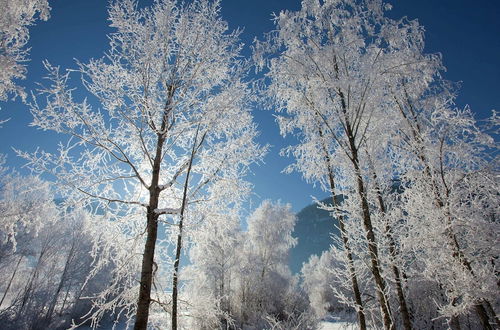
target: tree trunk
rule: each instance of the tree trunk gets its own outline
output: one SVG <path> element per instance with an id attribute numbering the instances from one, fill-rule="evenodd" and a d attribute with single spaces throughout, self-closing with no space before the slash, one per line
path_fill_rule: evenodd
<path id="1" fill-rule="evenodd" d="M 386 286 L 385 282 L 381 274 L 381 268 L 379 262 L 378 249 L 372 224 L 370 212 L 360 168 L 359 163 L 358 151 L 349 124 L 347 126 L 351 156 L 351 160 L 356 178 L 358 195 L 361 201 L 361 206 L 363 217 L 363 223 L 366 233 L 366 237 L 368 244 L 368 249 L 371 262 L 371 269 L 377 288 L 377 295 L 382 313 L 384 326 L 386 330 L 394 329 L 394 325 L 392 321 L 390 307 L 385 294 Z"/>
<path id="2" fill-rule="evenodd" d="M 360 291 L 355 269 L 351 250 L 345 226 L 345 220 L 339 211 L 339 206 L 336 197 L 336 189 L 333 171 L 331 163 L 331 158 L 324 143 L 323 142 L 322 147 L 325 158 L 328 174 L 329 184 L 332 197 L 332 202 L 335 209 L 344 248 L 345 249 L 348 262 L 348 271 L 355 300 L 358 322 L 360 330 L 366 330 L 366 320 Z M 319 137 L 323 138 L 323 132 L 318 124 Z"/>
<path id="3" fill-rule="evenodd" d="M 183 220 L 181 219 L 179 223 L 179 233 L 177 239 L 176 253 L 175 257 L 174 266 L 173 280 L 172 299 L 172 330 L 177 330 L 178 324 L 177 325 L 178 315 L 178 276 L 179 264 L 181 252 L 182 236 L 182 232 Z"/>
<path id="4" fill-rule="evenodd" d="M 159 186 L 161 163 L 163 155 L 163 147 L 167 134 L 169 117 L 172 110 L 171 105 L 173 101 L 173 97 L 175 92 L 175 87 L 171 85 L 168 88 L 168 94 L 166 103 L 163 112 L 160 130 L 157 133 L 157 141 L 155 155 L 153 162 L 151 183 L 149 187 L 149 201 L 147 209 L 147 233 L 143 256 L 141 271 L 141 276 L 139 294 L 134 330 L 146 330 L 149 316 L 149 308 L 151 300 L 151 289 L 153 278 L 153 272 L 154 258 L 158 228 L 158 223 L 157 221 L 159 216 L 155 211 L 158 207 L 159 197 L 161 190 Z"/>
<path id="5" fill-rule="evenodd" d="M 355 300 L 358 320 L 360 330 L 367 330 L 366 322 L 362 300 L 358 282 L 353 261 L 352 252 L 349 243 L 347 235 L 345 231 L 345 225 L 343 216 L 338 215 L 339 228 L 340 228 L 342 240 L 346 251 L 348 262 L 348 266 L 350 278 Z M 335 198 L 335 196 L 332 197 Z"/>
<path id="6" fill-rule="evenodd" d="M 366 330 L 366 320 L 364 312 L 363 304 L 360 291 L 353 260 L 352 252 L 350 246 L 345 226 L 345 221 L 344 217 L 339 213 L 341 212 L 336 212 L 340 231 L 342 240 L 346 254 L 348 262 L 348 267 L 351 284 L 355 300 L 359 327 L 362 330 Z M 329 176 L 330 186 L 334 208 L 335 207 L 337 210 L 338 206 L 336 199 L 335 190 L 335 186 L 333 178 L 333 175 L 330 171 Z"/>
<path id="7" fill-rule="evenodd" d="M 35 267 L 32 272 L 30 276 L 30 278 L 26 286 L 22 297 L 20 310 L 17 311 L 16 320 L 19 319 L 24 311 L 24 309 L 29 300 L 32 293 L 33 287 L 33 283 L 38 275 L 39 268 L 41 264 L 42 260 L 44 256 L 47 251 L 45 246 L 43 246 L 38 259 Z"/>
<path id="8" fill-rule="evenodd" d="M 154 257 L 158 226 L 157 219 L 158 217 L 154 211 L 157 207 L 157 199 L 156 202 L 156 206 L 151 204 L 148 206 L 147 217 L 147 234 L 142 263 L 139 296 L 135 323 L 134 328 L 136 330 L 146 330 L 148 321 L 149 313 L 150 299 L 153 274 L 152 275 L 153 269 Z"/>
<path id="9" fill-rule="evenodd" d="M 421 136 L 421 129 L 419 124 L 411 102 L 405 89 L 406 97 L 406 101 L 408 105 L 408 110 L 413 118 L 414 126 L 411 121 L 412 119 L 406 114 L 401 105 L 399 107 L 400 112 L 409 125 L 412 135 L 418 146 L 415 152 L 416 156 L 422 163 L 424 167 L 424 174 L 428 177 L 433 189 L 435 202 L 437 206 L 441 209 L 445 208 L 445 203 L 442 196 L 439 191 L 438 185 L 432 175 L 427 158 L 424 152 L 423 142 Z M 452 221 L 450 211 L 445 209 L 445 215 L 447 219 L 447 227 L 448 225 L 447 235 L 454 250 L 452 254 L 456 261 L 461 264 L 474 276 L 474 273 L 470 264 L 470 263 L 461 250 L 455 234 L 452 229 L 451 224 Z M 488 315 L 482 304 L 475 304 L 474 308 L 479 318 L 484 329 L 491 329 Z M 452 317 L 450 322 L 450 326 L 456 322 L 458 325 L 458 318 L 455 322 L 456 318 Z M 498 325 L 498 318 L 494 317 Z"/>
<path id="10" fill-rule="evenodd" d="M 75 248 L 75 241 L 73 240 L 68 256 L 66 260 L 62 275 L 61 276 L 58 286 L 55 293 L 50 305 L 49 306 L 45 319 L 47 324 L 50 324 L 55 307 L 57 303 L 57 300 L 64 284 L 66 280 L 67 273 L 69 265 L 71 262 L 74 256 Z"/>
<path id="11" fill-rule="evenodd" d="M 61 316 L 63 312 L 66 305 L 67 300 L 69 293 L 71 289 L 72 284 L 70 280 L 64 296 L 63 302 L 59 311 L 59 316 Z"/>
<path id="12" fill-rule="evenodd" d="M 16 273 L 18 269 L 18 267 L 23 257 L 23 255 L 21 255 L 16 264 L 16 266 L 13 273 L 5 290 L 1 300 L 0 303 L 0 308 L 2 304 L 3 303 L 6 296 L 10 288 Z"/>
<path id="13" fill-rule="evenodd" d="M 406 330 L 410 330 L 412 329 L 410 317 L 403 290 L 400 272 L 395 262 L 396 253 L 396 245 L 392 236 L 390 226 L 387 224 L 385 228 L 385 232 L 389 243 L 389 247 L 390 257 L 392 265 L 392 270 L 394 275 L 399 305 L 404 329 Z M 367 151 L 367 153 L 372 169 L 373 173 L 372 174 L 375 186 L 376 193 L 380 211 L 384 217 L 387 211 L 380 186 L 378 185 L 376 172 L 371 160 L 370 156 Z"/>
<path id="14" fill-rule="evenodd" d="M 176 252 L 174 263 L 173 283 L 172 290 L 172 316 L 171 320 L 172 324 L 172 330 L 177 330 L 178 324 L 178 276 L 179 266 L 182 248 L 182 240 L 185 211 L 187 206 L 187 196 L 189 185 L 189 181 L 193 162 L 197 148 L 198 141 L 199 126 L 195 135 L 192 149 L 183 190 L 183 196 L 181 208 L 180 213 L 179 228 L 179 232 L 177 237 L 177 241 Z M 205 135 L 201 138 L 201 143 L 203 142 Z"/>

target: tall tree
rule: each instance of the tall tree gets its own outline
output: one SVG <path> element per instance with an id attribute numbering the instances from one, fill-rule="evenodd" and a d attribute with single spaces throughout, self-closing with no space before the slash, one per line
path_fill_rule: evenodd
<path id="1" fill-rule="evenodd" d="M 270 70 L 267 74 L 271 81 L 267 92 L 278 111 L 284 113 L 279 121 L 283 134 L 296 133 L 300 139 L 300 143 L 285 150 L 296 157 L 296 163 L 291 169 L 298 169 L 308 178 L 316 179 L 317 173 L 322 173 L 319 179 L 331 192 L 335 182 L 329 177 L 343 179 L 339 185 L 356 194 L 358 203 L 356 212 L 360 215 L 365 232 L 366 247 L 384 325 L 387 330 L 395 327 L 390 309 L 386 281 L 383 275 L 380 255 L 380 237 L 376 236 L 368 192 L 371 176 L 367 170 L 369 164 L 363 152 L 369 140 L 374 138 L 383 143 L 389 140 L 392 132 L 373 125 L 374 120 L 385 118 L 389 121 L 387 104 L 390 100 L 388 89 L 393 78 L 393 71 L 403 72 L 414 63 L 412 47 L 420 41 L 421 31 L 417 23 L 405 20 L 395 21 L 385 17 L 384 13 L 389 7 L 380 1 L 319 1 L 302 1 L 302 10 L 295 12 L 282 12 L 276 19 L 277 30 L 270 33 L 267 41 L 256 45 L 256 58 Z M 266 63 L 260 56 L 267 51 L 274 55 Z M 363 316 L 359 314 L 360 327 L 363 323 Z M 361 310 L 360 299 L 356 298 L 359 310 Z M 317 157 L 327 158 L 327 162 Z"/>
<path id="2" fill-rule="evenodd" d="M 162 218 L 169 217 L 178 230 L 173 271 L 173 285 L 172 328 L 177 329 L 177 287 L 183 228 L 191 204 L 203 202 L 204 196 L 213 192 L 210 187 L 220 181 L 233 181 L 244 175 L 247 167 L 262 156 L 263 150 L 252 141 L 258 135 L 247 105 L 252 96 L 249 84 L 243 81 L 246 65 L 240 58 L 239 32 L 228 32 L 228 26 L 220 17 L 219 1 L 198 0 L 188 3 L 181 3 L 175 0 L 156 1 L 151 7 L 141 9 L 134 0 L 112 2 L 109 12 L 111 24 L 117 31 L 110 36 L 110 48 L 105 57 L 79 66 L 85 88 L 93 100 L 77 102 L 69 85 L 69 72 L 61 73 L 59 69 L 46 63 L 52 85 L 39 91 L 47 98 L 43 106 L 32 102 L 33 126 L 71 135 L 70 141 L 61 147 L 57 155 L 46 153 L 22 153 L 36 170 L 53 173 L 59 182 L 70 190 L 76 190 L 107 209 L 109 203 L 142 209 L 146 234 L 144 246 L 135 324 L 135 329 L 147 329 L 152 287 L 156 272 L 155 251 L 158 234 L 158 225 Z"/>

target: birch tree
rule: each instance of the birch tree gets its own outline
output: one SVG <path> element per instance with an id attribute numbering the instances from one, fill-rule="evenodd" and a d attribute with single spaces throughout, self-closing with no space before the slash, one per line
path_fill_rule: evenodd
<path id="1" fill-rule="evenodd" d="M 172 267 L 172 285 L 171 328 L 177 329 L 177 305 L 179 266 L 185 221 L 189 217 L 191 205 L 200 203 L 212 193 L 211 187 L 218 182 L 231 182 L 245 176 L 247 167 L 262 156 L 263 150 L 254 143 L 257 132 L 248 107 L 252 96 L 250 86 L 243 79 L 247 66 L 240 56 L 239 31 L 229 32 L 227 23 L 220 18 L 219 1 L 198 0 L 185 4 L 173 0 L 157 1 L 150 7 L 140 9 L 136 1 L 126 0 L 111 3 L 109 14 L 111 25 L 117 30 L 110 35 L 110 48 L 103 58 L 84 63 L 78 63 L 78 70 L 82 75 L 82 82 L 89 97 L 78 101 L 70 83 L 70 71 L 65 71 L 46 63 L 51 84 L 39 91 L 44 98 L 43 104 L 33 100 L 31 108 L 34 117 L 33 126 L 69 135 L 70 139 L 54 154 L 44 152 L 22 153 L 38 171 L 51 173 L 68 191 L 76 191 L 106 209 L 111 205 L 138 209 L 144 220 L 145 237 L 135 321 L 135 329 L 146 329 L 152 300 L 151 293 L 156 271 L 155 251 L 160 221 L 174 226 L 177 233 L 175 242 L 176 254 Z"/>

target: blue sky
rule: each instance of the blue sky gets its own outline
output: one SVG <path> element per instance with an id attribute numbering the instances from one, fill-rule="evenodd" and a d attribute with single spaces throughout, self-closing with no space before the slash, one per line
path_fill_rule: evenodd
<path id="1" fill-rule="evenodd" d="M 395 18 L 406 16 L 412 19 L 417 18 L 426 30 L 426 52 L 441 52 L 447 71 L 444 78 L 462 82 L 461 92 L 457 100 L 459 108 L 468 103 L 479 119 L 487 117 L 492 109 L 500 109 L 500 1 L 490 0 L 467 1 L 463 0 L 392 0 L 393 8 L 389 15 Z M 84 62 L 91 58 L 100 58 L 108 47 L 106 33 L 113 32 L 108 26 L 106 0 L 51 0 L 51 20 L 38 23 L 30 29 L 31 60 L 28 64 L 28 78 L 20 82 L 28 91 L 36 87 L 36 82 L 43 82 L 42 59 L 48 59 L 52 64 L 67 68 L 75 68 L 74 58 Z M 255 194 L 249 208 L 253 209 L 261 199 L 279 199 L 292 205 L 294 210 L 298 211 L 311 202 L 311 195 L 322 198 L 328 195 L 303 181 L 299 175 L 286 175 L 279 172 L 292 161 L 277 155 L 286 142 L 279 135 L 279 131 L 270 111 L 264 111 L 258 108 L 253 112 L 261 131 L 260 142 L 273 145 L 263 165 L 253 167 L 254 175 L 249 178 L 255 186 Z M 54 150 L 57 142 L 66 138 L 51 133 L 39 131 L 28 126 L 31 120 L 27 107 L 18 102 L 0 102 L 0 118 L 11 118 L 0 130 L 0 152 L 8 155 L 8 167 L 20 169 L 24 162 L 12 153 L 12 147 L 31 152 L 38 147 L 47 150 Z M 232 28 L 243 27 L 242 41 L 248 46 L 253 39 L 272 29 L 271 14 L 282 9 L 297 10 L 300 6 L 300 0 L 222 0 L 222 15 Z"/>

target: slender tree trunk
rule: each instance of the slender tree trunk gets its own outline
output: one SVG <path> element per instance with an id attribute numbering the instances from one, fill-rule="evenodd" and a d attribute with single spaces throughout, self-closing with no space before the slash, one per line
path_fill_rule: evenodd
<path id="1" fill-rule="evenodd" d="M 23 255 L 21 255 L 16 264 L 16 266 L 13 273 L 5 290 L 1 300 L 0 303 L 0 308 L 2 304 L 3 303 L 6 296 L 10 288 L 16 273 L 18 269 L 18 267 L 23 257 Z"/>
<path id="2" fill-rule="evenodd" d="M 141 275 L 139 295 L 136 317 L 134 328 L 136 330 L 146 330 L 148 321 L 149 313 L 150 299 L 153 276 L 153 268 L 155 248 L 157 237 L 158 224 L 157 221 L 158 215 L 154 212 L 158 205 L 158 197 L 152 192 L 150 199 L 150 204 L 147 209 L 147 235 L 144 250 L 141 271 Z"/>
<path id="3" fill-rule="evenodd" d="M 389 242 L 389 248 L 390 256 L 392 267 L 391 266 L 395 280 L 396 288 L 399 304 L 404 330 L 410 330 L 412 329 L 410 317 L 404 294 L 400 272 L 395 262 L 396 254 L 396 245 L 392 235 L 390 226 L 387 223 L 385 229 L 386 236 Z M 385 216 L 387 212 L 387 209 L 383 198 L 381 189 L 378 183 L 378 179 L 372 162 L 369 153 L 367 152 L 368 159 L 372 168 L 372 174 L 375 186 L 379 208 L 383 216 Z"/>
<path id="4" fill-rule="evenodd" d="M 382 314 L 384 326 L 386 330 L 394 330 L 394 325 L 391 316 L 390 306 L 385 294 L 386 285 L 381 273 L 381 268 L 379 264 L 378 249 L 372 225 L 369 207 L 359 164 L 358 147 L 356 144 L 356 139 L 357 129 L 353 130 L 353 126 L 348 114 L 348 104 L 343 92 L 340 88 L 334 93 L 339 95 L 341 103 L 341 108 L 343 115 L 343 128 L 347 138 L 347 146 L 350 154 L 348 156 L 353 166 L 354 173 L 357 183 L 357 190 L 361 203 L 361 207 L 363 215 L 363 223 L 366 233 L 366 237 L 368 244 L 368 250 L 371 261 L 371 271 L 376 283 L 377 289 L 377 294 Z M 361 106 L 355 111 L 357 115 L 353 118 L 355 122 L 354 126 L 359 125 Z M 334 55 L 334 68 L 338 79 L 339 70 L 336 58 Z"/>
<path id="5" fill-rule="evenodd" d="M 194 137 L 193 145 L 185 180 L 183 191 L 183 196 L 181 208 L 180 213 L 179 228 L 179 232 L 177 238 L 177 243 L 174 264 L 173 282 L 172 289 L 172 316 L 171 320 L 172 330 L 177 330 L 178 326 L 178 278 L 179 266 L 182 248 L 183 229 L 185 212 L 187 205 L 187 196 L 189 185 L 189 181 L 193 162 L 197 148 L 196 147 L 198 143 L 197 138 L 198 140 L 199 126 Z M 203 142 L 205 135 L 201 138 L 202 142 Z"/>
<path id="6" fill-rule="evenodd" d="M 363 304 L 360 291 L 355 269 L 353 259 L 352 252 L 349 243 L 345 227 L 345 222 L 344 216 L 338 215 L 339 228 L 341 232 L 342 241 L 346 250 L 347 257 L 348 261 L 348 266 L 351 283 L 352 288 L 355 300 L 358 320 L 360 330 L 367 330 Z M 334 199 L 336 197 L 332 194 Z"/>
<path id="7" fill-rule="evenodd" d="M 69 293 L 71 289 L 72 284 L 71 281 L 70 281 L 67 288 L 65 293 L 64 296 L 63 302 L 59 311 L 59 316 L 61 316 L 63 312 L 66 305 L 67 300 Z"/>
<path id="8" fill-rule="evenodd" d="M 394 329 L 394 325 L 392 321 L 389 303 L 386 297 L 386 284 L 382 276 L 379 260 L 378 249 L 375 236 L 373 229 L 369 207 L 359 164 L 358 149 L 349 122 L 347 121 L 346 125 L 348 140 L 349 138 L 350 157 L 357 183 L 357 191 L 361 202 L 361 206 L 363 217 L 363 223 L 366 233 L 366 237 L 368 244 L 368 249 L 371 262 L 371 269 L 377 288 L 377 295 L 382 313 L 384 326 L 386 330 Z"/>
<path id="9" fill-rule="evenodd" d="M 383 318 L 384 326 L 387 330 L 394 329 L 394 326 L 391 317 L 390 307 L 385 293 L 386 285 L 381 273 L 381 268 L 379 262 L 378 250 L 370 216 L 368 203 L 366 197 L 364 189 L 363 180 L 357 162 L 355 168 L 357 178 L 358 194 L 361 199 L 361 205 L 363 213 L 363 224 L 366 231 L 366 238 L 368 242 L 368 248 L 371 261 L 371 270 L 375 280 L 377 288 L 377 294 Z"/>
<path id="10" fill-rule="evenodd" d="M 66 280 L 67 273 L 69 265 L 71 262 L 74 256 L 75 248 L 75 244 L 74 239 L 68 255 L 68 256 L 66 260 L 62 275 L 61 276 L 58 286 L 55 293 L 50 305 L 49 306 L 49 307 L 45 318 L 48 325 L 51 321 L 54 310 L 57 303 L 57 300 L 64 284 Z"/>
<path id="11" fill-rule="evenodd" d="M 345 226 L 345 220 L 343 216 L 339 211 L 339 207 L 336 196 L 336 189 L 334 176 L 331 161 L 331 157 L 324 143 L 322 143 L 322 147 L 328 172 L 328 177 L 333 206 L 334 206 L 342 240 L 344 249 L 345 249 L 347 258 L 349 275 L 355 300 L 358 323 L 360 330 L 366 330 L 366 321 L 363 304 L 355 269 L 352 252 L 350 246 Z M 319 123 L 318 124 L 319 137 L 323 138 L 324 136 Z"/>
<path id="12" fill-rule="evenodd" d="M 25 288 L 22 298 L 21 302 L 21 306 L 18 312 L 17 311 L 16 319 L 19 319 L 24 311 L 24 309 L 26 305 L 29 301 L 33 288 L 33 283 L 37 277 L 40 265 L 44 256 L 47 251 L 45 246 L 44 246 L 41 251 L 38 258 L 37 263 L 30 276 L 30 278 Z"/>
<path id="13" fill-rule="evenodd" d="M 75 297 L 74 301 L 73 299 L 73 304 L 71 308 L 71 312 L 70 313 L 74 314 L 78 305 L 79 300 L 80 302 L 81 297 L 83 294 L 86 287 L 85 285 L 84 285 L 80 287 L 76 296 Z M 61 311 L 62 313 L 62 310 Z"/>
<path id="14" fill-rule="evenodd" d="M 357 183 L 357 191 L 361 201 L 361 206 L 363 214 L 363 224 L 366 232 L 366 236 L 368 243 L 368 250 L 371 261 L 371 270 L 377 286 L 377 294 L 382 314 L 384 326 L 386 330 L 394 330 L 394 325 L 392 321 L 389 303 L 385 295 L 386 284 L 381 274 L 381 269 L 379 263 L 378 250 L 372 226 L 371 218 L 367 198 L 364 189 L 363 179 L 359 165 L 358 148 L 356 145 L 356 135 L 357 130 L 353 130 L 348 113 L 348 106 L 343 90 L 339 89 L 334 92 L 339 95 L 341 103 L 341 109 L 344 117 L 342 126 L 347 137 L 347 145 L 350 154 L 348 156 L 352 164 Z M 334 58 L 334 67 L 337 77 L 339 73 L 339 69 L 335 56 Z M 355 116 L 359 120 L 362 116 Z M 355 111 L 361 111 L 359 109 Z"/>
<path id="15" fill-rule="evenodd" d="M 157 141 L 155 155 L 153 162 L 151 183 L 149 187 L 149 201 L 147 209 L 147 233 L 143 256 L 141 271 L 141 276 L 139 294 L 134 330 L 146 330 L 149 316 L 149 308 L 151 300 L 151 290 L 153 278 L 153 272 L 154 258 L 158 228 L 158 215 L 155 211 L 158 207 L 159 201 L 159 197 L 161 190 L 159 186 L 159 180 L 161 165 L 163 154 L 163 146 L 167 135 L 169 116 L 171 112 L 171 106 L 175 90 L 175 86 L 169 86 L 167 101 L 163 113 L 160 131 L 156 133 L 157 135 Z"/>
<path id="16" fill-rule="evenodd" d="M 171 319 L 172 326 L 172 330 L 177 330 L 178 324 L 178 274 L 179 266 L 181 251 L 182 237 L 182 233 L 183 219 L 181 218 L 179 225 L 179 233 L 177 238 L 177 242 L 175 258 L 174 263 L 174 268 L 172 292 L 172 315 L 171 313 L 172 321 Z"/>

